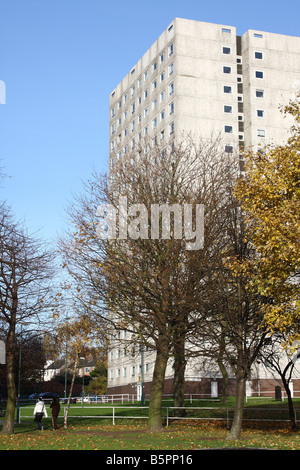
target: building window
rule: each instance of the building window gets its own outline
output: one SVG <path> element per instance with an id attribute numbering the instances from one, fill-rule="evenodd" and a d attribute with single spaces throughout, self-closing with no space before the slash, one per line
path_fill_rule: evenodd
<path id="1" fill-rule="evenodd" d="M 161 110 L 160 117 L 161 121 L 163 121 L 165 117 L 165 110 L 163 110 L 162 112 Z"/>
<path id="2" fill-rule="evenodd" d="M 225 125 L 224 129 L 225 133 L 232 133 L 233 131 L 233 127 L 229 125 Z"/>
<path id="3" fill-rule="evenodd" d="M 135 111 L 135 104 L 134 102 L 131 106 L 131 113 L 133 114 Z"/>
<path id="4" fill-rule="evenodd" d="M 263 72 L 261 71 L 256 71 L 255 73 L 255 77 L 261 79 L 263 79 Z"/>
<path id="5" fill-rule="evenodd" d="M 114 117 L 115 115 L 115 108 L 112 108 L 111 113 L 111 117 Z"/>
<path id="6" fill-rule="evenodd" d="M 163 71 L 160 76 L 160 81 L 163 82 L 164 80 L 165 74 Z"/>
<path id="7" fill-rule="evenodd" d="M 227 28 L 222 28 L 222 32 L 227 33 L 231 33 L 231 29 Z"/>
<path id="8" fill-rule="evenodd" d="M 170 103 L 169 108 L 170 112 L 170 114 L 171 116 L 174 112 L 174 102 L 173 102 L 171 103 Z"/>
<path id="9" fill-rule="evenodd" d="M 149 114 L 149 110 L 147 106 L 144 111 L 144 115 L 146 118 Z"/>
<path id="10" fill-rule="evenodd" d="M 224 86 L 223 91 L 224 89 L 224 93 L 232 93 L 232 87 L 230 86 Z"/>
<path id="11" fill-rule="evenodd" d="M 264 110 L 259 110 L 258 108 L 257 112 L 257 116 L 260 117 L 264 117 Z"/>
<path id="12" fill-rule="evenodd" d="M 110 380 L 113 380 L 114 376 L 114 372 L 112 368 L 110 371 Z"/>
<path id="13" fill-rule="evenodd" d="M 123 377 L 126 377 L 127 375 L 127 369 L 125 366 L 123 369 Z"/>
<path id="14" fill-rule="evenodd" d="M 231 67 L 227 66 L 223 66 L 223 73 L 227 74 L 231 74 Z"/>
<path id="15" fill-rule="evenodd" d="M 135 129 L 135 121 L 132 121 L 131 126 L 131 131 L 133 132 Z"/>
<path id="16" fill-rule="evenodd" d="M 157 80 L 154 80 L 152 86 L 153 84 L 153 89 L 154 91 L 157 87 Z"/>
<path id="17" fill-rule="evenodd" d="M 153 70 L 154 72 L 157 68 L 157 64 L 155 61 L 153 64 Z"/>
<path id="18" fill-rule="evenodd" d="M 146 89 L 144 93 L 144 98 L 147 99 L 148 95 L 148 89 Z"/>
<path id="19" fill-rule="evenodd" d="M 172 55 L 174 51 L 174 47 L 172 43 L 169 47 L 169 56 L 171 56 Z"/>
<path id="20" fill-rule="evenodd" d="M 131 97 L 134 97 L 135 95 L 135 86 L 132 86 L 131 91 Z"/>
<path id="21" fill-rule="evenodd" d="M 131 374 L 133 378 L 135 375 L 135 366 L 132 366 L 132 374 Z"/>
<path id="22" fill-rule="evenodd" d="M 156 128 L 157 126 L 157 118 L 154 118 L 153 123 L 153 128 Z"/>
<path id="23" fill-rule="evenodd" d="M 164 61 L 164 54 L 163 52 L 160 56 L 160 62 L 163 63 Z"/>
<path id="24" fill-rule="evenodd" d="M 229 145 L 226 145 L 225 148 L 225 152 L 228 153 L 233 153 L 233 147 Z"/>
<path id="25" fill-rule="evenodd" d="M 162 91 L 160 95 L 160 101 L 163 102 L 165 97 L 165 91 Z"/>
<path id="26" fill-rule="evenodd" d="M 157 106 L 157 99 L 154 99 L 152 103 L 152 109 L 155 109 Z"/>
<path id="27" fill-rule="evenodd" d="M 138 98 L 138 105 L 140 105 L 142 101 L 142 97 L 140 95 Z"/>
<path id="28" fill-rule="evenodd" d="M 140 77 L 138 80 L 138 87 L 141 87 L 142 81 Z"/>
<path id="29" fill-rule="evenodd" d="M 231 52 L 231 51 L 230 47 L 223 47 L 223 54 L 230 54 Z"/>
<path id="30" fill-rule="evenodd" d="M 169 76 L 173 74 L 174 68 L 173 64 L 172 62 L 169 66 Z"/>
<path id="31" fill-rule="evenodd" d="M 265 130 L 261 129 L 258 129 L 257 132 L 257 136 L 260 137 L 265 137 Z"/>
<path id="32" fill-rule="evenodd" d="M 175 130 L 174 126 L 174 122 L 173 121 L 170 125 L 170 135 L 173 135 L 174 133 L 174 128 Z"/>
<path id="33" fill-rule="evenodd" d="M 258 33 L 254 33 L 254 37 L 259 38 L 263 38 L 263 34 Z"/>
<path id="34" fill-rule="evenodd" d="M 124 103 L 126 103 L 128 98 L 128 96 L 126 93 L 124 96 Z"/>
<path id="35" fill-rule="evenodd" d="M 144 74 L 144 80 L 147 80 L 149 75 L 147 70 Z"/>
<path id="36" fill-rule="evenodd" d="M 171 96 L 174 92 L 174 84 L 173 81 L 170 85 L 169 83 L 169 95 Z"/>
<path id="37" fill-rule="evenodd" d="M 224 105 L 224 112 L 227 113 L 232 113 L 232 106 L 226 105 Z"/>
<path id="38" fill-rule="evenodd" d="M 256 90 L 256 97 L 263 98 L 264 96 L 264 91 L 262 90 Z"/>
<path id="39" fill-rule="evenodd" d="M 261 52 L 255 51 L 255 59 L 263 59 L 263 53 Z"/>

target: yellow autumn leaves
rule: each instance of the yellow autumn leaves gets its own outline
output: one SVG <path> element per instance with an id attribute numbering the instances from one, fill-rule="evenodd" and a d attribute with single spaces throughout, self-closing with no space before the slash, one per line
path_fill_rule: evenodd
<path id="1" fill-rule="evenodd" d="M 236 196 L 241 202 L 246 222 L 247 237 L 251 240 L 257 252 L 255 282 L 262 296 L 268 299 L 266 311 L 266 321 L 271 329 L 290 334 L 291 340 L 298 338 L 300 329 L 299 294 L 300 224 L 299 216 L 300 202 L 300 132 L 299 128 L 300 116 L 300 93 L 296 100 L 292 102 L 282 110 L 285 115 L 294 117 L 295 123 L 291 130 L 290 137 L 285 145 L 267 147 L 257 152 L 248 152 L 245 156 L 245 174 L 238 182 L 236 188 Z"/>

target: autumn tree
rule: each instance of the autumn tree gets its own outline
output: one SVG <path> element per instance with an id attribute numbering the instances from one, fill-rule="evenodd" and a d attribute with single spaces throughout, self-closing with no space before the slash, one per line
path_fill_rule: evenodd
<path id="1" fill-rule="evenodd" d="M 11 211 L 3 204 L 0 209 L 0 319 L 1 335 L 5 337 L 6 347 L 7 385 L 8 398 L 4 423 L 2 431 L 3 434 L 12 434 L 14 430 L 14 424 L 16 400 L 16 376 L 18 368 L 16 349 L 17 345 L 17 333 L 21 331 L 21 324 L 26 325 L 27 332 L 30 326 L 35 329 L 50 305 L 49 295 L 51 291 L 51 281 L 53 277 L 53 266 L 54 256 L 43 243 L 33 236 L 28 234 L 21 224 L 14 221 Z"/>
<path id="2" fill-rule="evenodd" d="M 68 356 L 68 360 L 72 366 L 72 375 L 70 388 L 64 418 L 64 427 L 67 428 L 68 424 L 68 417 L 72 393 L 76 375 L 81 356 L 86 357 L 92 353 L 100 356 L 103 355 L 103 336 L 96 333 L 97 329 L 93 323 L 93 319 L 87 315 L 79 315 L 74 312 L 67 320 L 62 316 L 56 316 L 55 320 L 53 323 L 54 330 L 52 335 L 55 340 L 58 348 L 65 351 Z"/>
<path id="3" fill-rule="evenodd" d="M 155 364 L 151 388 L 149 419 L 150 428 L 155 430 L 161 428 L 161 407 L 166 367 L 169 357 L 178 357 L 181 376 L 186 362 L 184 347 L 187 333 L 194 328 L 196 317 L 198 325 L 202 314 L 198 307 L 197 296 L 201 295 L 205 282 L 205 266 L 218 248 L 214 242 L 218 231 L 218 239 L 221 239 L 221 223 L 216 224 L 217 219 L 222 217 L 225 202 L 224 191 L 229 173 L 234 171 L 234 163 L 221 152 L 217 140 L 196 145 L 188 139 L 175 147 L 173 142 L 163 145 L 150 141 L 144 143 L 143 147 L 136 147 L 124 160 L 111 160 L 112 169 L 109 182 L 104 175 L 96 175 L 86 186 L 85 195 L 78 198 L 77 204 L 72 206 L 70 213 L 75 229 L 61 244 L 65 264 L 91 306 L 96 303 L 95 314 L 105 314 L 115 330 L 126 329 L 134 334 L 135 342 L 140 342 L 155 351 Z M 108 226 L 109 234 L 107 241 L 101 231 L 101 212 L 98 208 L 104 209 L 103 204 L 109 205 L 112 225 Z M 205 229 L 204 237 L 196 231 L 203 222 Z M 174 210 L 182 209 L 186 208 L 185 218 Z M 126 218 L 119 217 L 122 206 L 126 213 Z M 203 221 L 201 212 L 204 206 L 206 211 Z M 108 219 L 103 217 L 104 229 Z M 149 216 L 145 225 L 143 216 Z"/>
<path id="4" fill-rule="evenodd" d="M 300 93 L 297 98 L 281 109 L 285 117 L 294 120 L 287 143 L 280 145 L 271 145 L 260 149 L 256 152 L 248 152 L 245 156 L 246 165 L 244 177 L 237 182 L 236 195 L 241 202 L 247 226 L 247 236 L 252 242 L 259 255 L 256 266 L 257 273 L 254 280 L 262 296 L 271 300 L 266 306 L 265 318 L 270 328 L 274 331 L 279 331 L 289 336 L 291 343 L 298 338 L 300 322 L 299 297 L 300 222 L 299 217 L 300 201 Z"/>
<path id="5" fill-rule="evenodd" d="M 242 427 L 246 381 L 249 377 L 251 367 L 258 355 L 263 345 L 268 330 L 264 324 L 264 316 L 265 300 L 261 295 L 252 281 L 256 273 L 255 266 L 257 254 L 251 242 L 246 236 L 244 219 L 239 202 L 234 195 L 234 190 L 237 174 L 227 175 L 227 184 L 224 193 L 225 204 L 223 208 L 223 216 L 220 221 L 216 220 L 216 224 L 221 223 L 219 234 L 219 239 L 214 240 L 218 249 L 214 251 L 214 256 L 206 267 L 205 287 L 198 298 L 198 308 L 205 317 L 206 321 L 200 321 L 190 340 L 191 347 L 195 350 L 200 358 L 204 358 L 212 364 L 218 365 L 222 373 L 225 385 L 228 378 L 228 371 L 234 374 L 236 385 L 236 396 L 234 417 L 228 439 L 233 440 L 240 438 Z"/>
<path id="6" fill-rule="evenodd" d="M 95 367 L 91 372 L 90 375 L 92 379 L 89 383 L 86 389 L 86 390 L 88 394 L 103 395 L 108 392 L 107 391 L 107 374 L 106 357 L 105 360 L 98 360 Z"/>

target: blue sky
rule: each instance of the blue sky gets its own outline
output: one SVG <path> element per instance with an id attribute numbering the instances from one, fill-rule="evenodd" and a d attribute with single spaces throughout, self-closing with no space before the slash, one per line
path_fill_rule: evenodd
<path id="1" fill-rule="evenodd" d="M 0 104 L 0 164 L 8 177 L 2 182 L 1 199 L 7 201 L 18 219 L 23 219 L 30 231 L 41 230 L 39 235 L 52 242 L 66 225 L 65 209 L 75 194 L 82 190 L 82 180 L 88 179 L 93 169 L 106 169 L 108 162 L 108 106 L 109 94 L 175 17 L 179 17 L 235 26 L 239 35 L 250 29 L 300 36 L 300 0 L 273 1 L 199 0 L 115 0 L 111 2 L 99 0 L 0 0 L 0 79 L 6 84 L 6 104 Z"/>

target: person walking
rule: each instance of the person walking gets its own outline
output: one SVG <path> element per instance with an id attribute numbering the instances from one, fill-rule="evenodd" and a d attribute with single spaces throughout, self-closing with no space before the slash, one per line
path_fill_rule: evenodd
<path id="1" fill-rule="evenodd" d="M 35 420 L 37 423 L 37 429 L 39 430 L 43 430 L 42 421 L 42 419 L 44 415 L 47 417 L 48 417 L 46 408 L 44 403 L 42 399 L 42 397 L 39 397 L 38 401 L 35 406 L 33 413 L 34 416 L 35 414 Z"/>
<path id="2" fill-rule="evenodd" d="M 57 427 L 57 418 L 59 414 L 60 410 L 59 398 L 54 397 L 52 403 L 51 402 L 50 407 L 52 410 L 52 420 L 53 430 L 59 429 Z"/>

